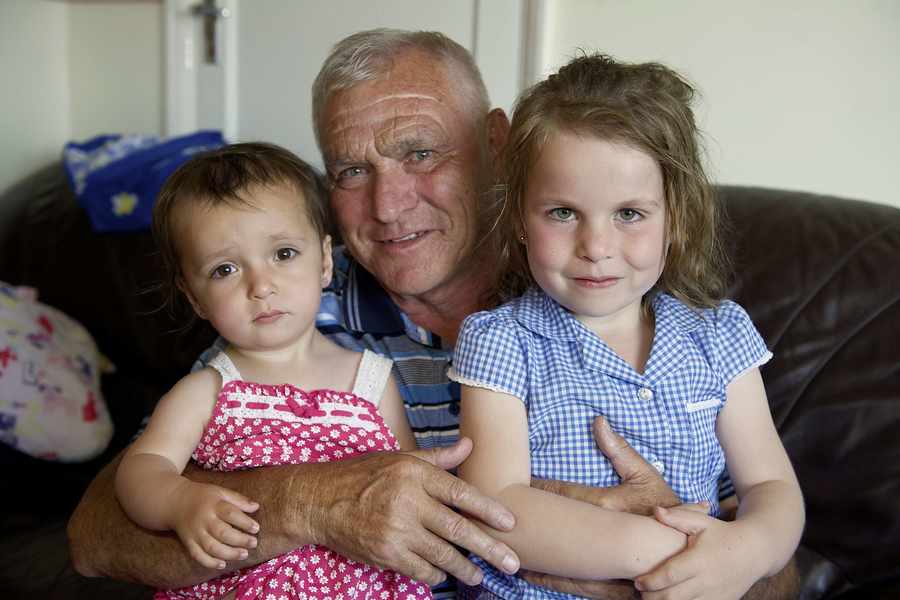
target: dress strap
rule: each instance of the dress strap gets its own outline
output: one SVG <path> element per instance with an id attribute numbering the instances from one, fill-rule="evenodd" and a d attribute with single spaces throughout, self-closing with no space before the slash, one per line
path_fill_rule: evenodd
<path id="1" fill-rule="evenodd" d="M 377 407 L 379 404 L 392 369 L 393 361 L 368 350 L 364 350 L 357 373 L 353 388 L 352 393 L 369 401 Z"/>
<path id="2" fill-rule="evenodd" d="M 223 386 L 229 382 L 235 380 L 241 380 L 242 378 L 237 368 L 226 352 L 220 351 L 214 358 L 209 361 L 208 365 L 216 370 L 221 375 Z"/>

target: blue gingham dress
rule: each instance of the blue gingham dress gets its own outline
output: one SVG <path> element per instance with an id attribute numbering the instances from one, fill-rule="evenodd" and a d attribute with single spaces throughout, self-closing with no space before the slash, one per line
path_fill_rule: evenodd
<path id="1" fill-rule="evenodd" d="M 640 374 L 570 313 L 536 287 L 521 297 L 492 311 L 474 313 L 464 321 L 449 376 L 458 382 L 511 394 L 526 403 L 532 476 L 574 482 L 591 486 L 613 486 L 620 482 L 611 464 L 598 449 L 590 431 L 593 418 L 601 414 L 649 462 L 655 466 L 683 502 L 709 501 L 714 515 L 718 513 L 718 480 L 725 467 L 724 453 L 716 437 L 716 419 L 726 400 L 726 387 L 739 375 L 770 360 L 771 354 L 743 308 L 727 300 L 714 309 L 695 311 L 667 294 L 658 294 L 651 303 L 655 316 L 655 332 L 651 353 L 644 372 Z M 517 577 L 504 575 L 476 558 L 486 575 L 482 586 L 504 598 L 568 598 L 572 597 L 534 586 Z"/>

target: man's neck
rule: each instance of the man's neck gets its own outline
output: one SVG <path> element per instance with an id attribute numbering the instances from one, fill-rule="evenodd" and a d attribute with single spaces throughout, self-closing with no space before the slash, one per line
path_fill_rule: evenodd
<path id="1" fill-rule="evenodd" d="M 388 292 L 390 296 L 400 309 L 417 325 L 439 336 L 446 347 L 454 345 L 462 322 L 467 316 L 477 311 L 492 308 L 496 305 L 496 298 L 491 292 L 493 281 L 488 269 L 473 269 L 468 276 L 460 276 L 437 289 L 421 295 L 410 296 L 398 295 Z"/>

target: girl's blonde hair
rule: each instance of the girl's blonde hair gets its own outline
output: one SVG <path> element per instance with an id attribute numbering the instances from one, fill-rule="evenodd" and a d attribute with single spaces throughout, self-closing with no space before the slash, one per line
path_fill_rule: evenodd
<path id="1" fill-rule="evenodd" d="M 727 277 L 727 261 L 720 240 L 718 203 L 702 166 L 698 132 L 690 104 L 696 91 L 684 78 L 659 63 L 628 64 L 600 53 L 575 58 L 553 75 L 524 92 L 517 102 L 504 155 L 504 167 L 507 190 L 502 217 L 503 256 L 507 263 L 500 276 L 499 288 L 502 299 L 516 297 L 534 283 L 529 270 L 525 248 L 518 240 L 524 220 L 523 202 L 528 175 L 544 146 L 553 135 L 563 132 L 629 144 L 657 160 L 662 173 L 667 220 L 666 231 L 669 248 L 659 281 L 644 298 L 645 310 L 656 291 L 665 291 L 694 308 L 713 307 L 724 297 Z"/>

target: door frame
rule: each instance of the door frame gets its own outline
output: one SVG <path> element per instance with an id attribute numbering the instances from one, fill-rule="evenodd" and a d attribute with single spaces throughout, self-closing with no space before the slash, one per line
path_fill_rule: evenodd
<path id="1" fill-rule="evenodd" d="M 164 8 L 163 22 L 164 36 L 165 91 L 165 136 L 174 136 L 197 131 L 199 122 L 197 111 L 198 87 L 198 67 L 195 50 L 202 40 L 197 39 L 194 16 L 190 14 L 191 7 L 200 0 L 163 0 Z M 239 14 L 237 0 L 219 0 L 217 5 L 229 11 L 229 17 L 220 19 L 217 26 L 219 64 L 223 71 L 223 92 L 222 96 L 224 120 L 222 132 L 226 140 L 236 141 L 238 122 L 238 38 L 237 34 Z"/>

